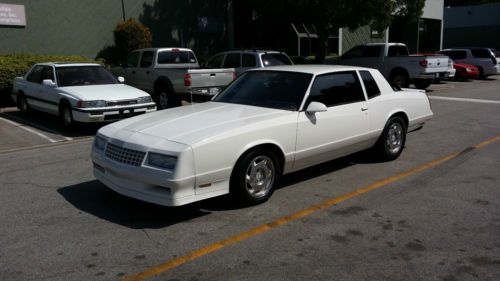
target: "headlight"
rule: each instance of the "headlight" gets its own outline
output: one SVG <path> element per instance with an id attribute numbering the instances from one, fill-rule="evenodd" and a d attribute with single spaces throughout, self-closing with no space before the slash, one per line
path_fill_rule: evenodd
<path id="1" fill-rule="evenodd" d="M 102 151 L 104 151 L 107 141 L 103 138 L 99 136 L 96 136 L 94 140 L 94 146 L 97 150 Z"/>
<path id="2" fill-rule="evenodd" d="M 139 97 L 138 99 L 138 103 L 151 103 L 152 101 L 152 100 L 151 96 L 142 96 L 144 97 Z"/>
<path id="3" fill-rule="evenodd" d="M 162 154 L 154 153 L 150 152 L 149 154 L 148 152 L 148 156 L 146 164 L 150 166 L 162 169 L 173 171 L 175 167 L 177 159 L 176 157 Z"/>
<path id="4" fill-rule="evenodd" d="M 105 100 L 96 100 L 92 101 L 78 101 L 77 106 L 77 107 L 82 108 L 89 108 L 102 107 L 106 107 L 107 104 Z"/>

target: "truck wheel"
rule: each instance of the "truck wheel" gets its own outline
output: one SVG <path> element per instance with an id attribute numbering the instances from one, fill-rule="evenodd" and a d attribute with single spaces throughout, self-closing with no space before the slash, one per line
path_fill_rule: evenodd
<path id="1" fill-rule="evenodd" d="M 408 75 L 400 71 L 393 73 L 390 76 L 389 81 L 391 85 L 401 88 L 408 88 L 410 83 Z"/>
<path id="2" fill-rule="evenodd" d="M 26 113 L 25 114 L 30 112 L 30 107 L 24 94 L 19 94 L 17 100 L 17 106 L 22 113 Z"/>
<path id="3" fill-rule="evenodd" d="M 180 101 L 175 97 L 173 89 L 168 85 L 163 85 L 158 91 L 156 95 L 156 102 L 158 106 L 159 109 L 164 109 L 179 106 L 181 105 Z"/>
<path id="4" fill-rule="evenodd" d="M 415 81 L 414 79 L 414 84 L 417 89 L 421 89 L 424 90 L 429 87 L 432 83 L 433 81 L 430 79 L 416 79 Z"/>

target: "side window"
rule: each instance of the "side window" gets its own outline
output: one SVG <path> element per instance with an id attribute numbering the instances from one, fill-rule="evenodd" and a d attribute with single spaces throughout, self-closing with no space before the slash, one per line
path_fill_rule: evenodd
<path id="1" fill-rule="evenodd" d="M 231 54 L 227 54 L 223 65 L 224 68 L 239 68 L 240 66 L 240 60 L 241 54 L 239 53 L 229 53 Z"/>
<path id="2" fill-rule="evenodd" d="M 217 55 L 209 60 L 206 64 L 206 67 L 209 68 L 220 68 L 224 57 L 224 54 L 219 54 L 221 55 Z"/>
<path id="3" fill-rule="evenodd" d="M 41 80 L 41 78 L 43 66 L 42 66 L 38 65 L 40 66 L 35 66 L 31 72 L 28 75 L 26 79 L 27 81 L 35 83 L 39 83 Z"/>
<path id="4" fill-rule="evenodd" d="M 490 52 L 488 50 L 484 49 L 471 49 L 471 52 L 474 57 L 479 58 L 490 58 L 491 56 Z"/>
<path id="5" fill-rule="evenodd" d="M 409 54 L 407 49 L 405 46 L 401 46 L 393 45 L 394 46 L 389 46 L 388 52 L 388 56 L 392 57 L 399 56 L 406 56 Z"/>
<path id="6" fill-rule="evenodd" d="M 365 101 L 365 98 L 358 78 L 356 72 L 352 71 L 340 72 L 318 76 L 313 83 L 309 97 L 309 102 L 314 101 L 323 103 L 328 107 L 350 103 Z"/>
<path id="7" fill-rule="evenodd" d="M 153 60 L 154 52 L 152 51 L 144 51 L 142 54 L 142 55 L 140 63 L 140 67 L 143 68 L 149 67 L 153 64 Z"/>
<path id="8" fill-rule="evenodd" d="M 367 93 L 368 98 L 370 99 L 380 95 L 381 93 L 375 80 L 369 71 L 360 71 L 361 76 Z"/>
<path id="9" fill-rule="evenodd" d="M 40 83 L 44 82 L 42 81 L 45 80 L 52 80 L 53 82 L 55 81 L 54 76 L 54 74 L 53 67 L 49 66 L 44 66 L 42 71 L 41 78 L 39 82 Z"/>
<path id="10" fill-rule="evenodd" d="M 256 60 L 255 55 L 251 54 L 243 54 L 242 57 L 242 67 L 256 67 Z"/>
<path id="11" fill-rule="evenodd" d="M 125 65 L 127 67 L 137 67 L 139 59 L 140 52 L 134 52 L 130 54 L 129 54 L 126 60 Z"/>

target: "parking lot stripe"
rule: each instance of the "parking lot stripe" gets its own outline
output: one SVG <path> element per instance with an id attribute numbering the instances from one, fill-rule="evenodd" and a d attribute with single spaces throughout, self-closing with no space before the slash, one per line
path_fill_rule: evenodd
<path id="1" fill-rule="evenodd" d="M 459 101 L 466 102 L 485 103 L 496 104 L 500 104 L 500 101 L 496 100 L 475 99 L 469 98 L 460 98 L 450 97 L 438 96 L 434 96 L 430 95 L 429 98 L 430 99 L 442 100 Z"/>
<path id="2" fill-rule="evenodd" d="M 18 120 L 19 122 L 19 118 L 17 118 L 11 115 L 8 115 L 4 113 L 0 113 L 0 115 L 7 116 L 8 116 L 9 119 L 1 117 L 0 118 L 6 121 L 10 121 L 11 124 L 13 124 L 18 127 L 28 129 L 30 129 L 24 126 L 27 126 L 18 122 L 14 121 L 15 120 Z M 40 125 L 32 123 L 33 122 L 27 122 L 27 124 L 38 129 L 54 134 L 58 135 L 59 133 L 55 131 Z M 70 137 L 66 137 L 61 135 L 60 137 L 67 141 L 73 140 L 74 139 Z M 57 142 L 61 142 L 59 141 L 54 141 Z M 13 120 L 10 120 L 11 119 L 15 119 Z"/>
<path id="3" fill-rule="evenodd" d="M 144 271 L 131 276 L 122 278 L 121 281 L 140 281 L 160 274 L 186 263 L 197 259 L 226 247 L 237 243 L 266 232 L 278 227 L 307 216 L 319 211 L 336 205 L 347 200 L 357 197 L 361 195 L 388 185 L 421 172 L 427 170 L 444 163 L 472 150 L 481 148 L 500 140 L 500 135 L 465 149 L 462 151 L 453 153 L 446 156 L 418 166 L 414 168 L 401 173 L 375 182 L 367 186 L 355 190 L 335 198 L 330 199 L 318 204 L 268 223 L 261 225 L 249 230 L 207 246 L 193 251 L 185 255 L 168 261 L 164 263 L 150 268 Z"/>
<path id="4" fill-rule="evenodd" d="M 9 120 L 2 117 L 0 117 L 0 119 L 14 126 L 22 129 L 26 131 L 34 134 L 52 143 L 59 142 L 59 141 L 53 139 L 48 136 L 41 133 L 30 128 L 25 126 L 25 125 Z"/>

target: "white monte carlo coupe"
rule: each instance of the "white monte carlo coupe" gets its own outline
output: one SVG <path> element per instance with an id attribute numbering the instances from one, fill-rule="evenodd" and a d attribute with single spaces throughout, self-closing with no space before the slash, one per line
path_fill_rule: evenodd
<path id="1" fill-rule="evenodd" d="M 94 63 L 76 63 L 53 62 L 35 64 L 24 77 L 18 77 L 14 78 L 12 96 L 21 111 L 26 112 L 32 109 L 42 111 L 60 116 L 62 122 L 65 127 L 69 127 L 75 122 L 96 122 L 111 121 L 149 112 L 156 111 L 156 105 L 149 94 L 141 90 L 122 84 L 124 80 L 122 76 L 117 79 L 102 66 Z"/>
<path id="2" fill-rule="evenodd" d="M 229 193 L 250 204 L 261 203 L 270 197 L 281 175 L 295 171 L 362 150 L 373 148 L 382 159 L 391 160 L 399 156 L 405 145 L 406 133 L 420 128 L 433 116 L 428 98 L 424 92 L 416 90 L 394 91 L 378 70 L 358 67 L 315 65 L 301 66 L 281 66 L 249 71 L 243 74 L 210 102 L 169 109 L 146 115 L 134 117 L 105 126 L 98 131 L 92 148 L 93 171 L 97 179 L 120 194 L 164 206 L 177 206 Z"/>

